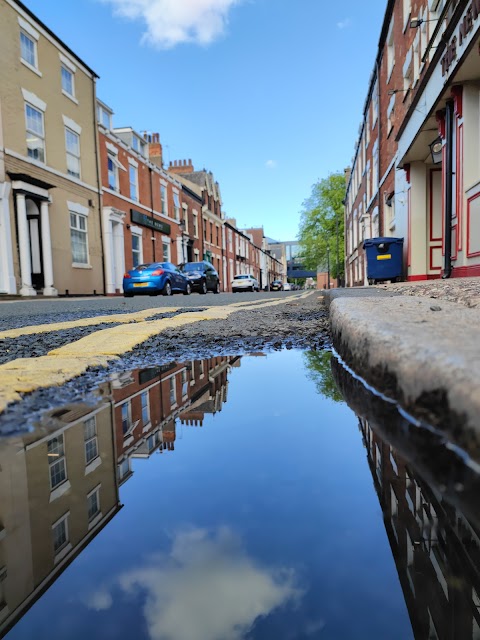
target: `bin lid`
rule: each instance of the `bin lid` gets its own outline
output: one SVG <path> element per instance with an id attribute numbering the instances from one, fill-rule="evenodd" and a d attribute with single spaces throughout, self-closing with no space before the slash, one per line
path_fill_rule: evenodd
<path id="1" fill-rule="evenodd" d="M 392 244 L 399 243 L 403 244 L 404 240 L 403 238 L 389 237 L 378 237 L 376 238 L 372 238 L 364 240 L 363 247 L 372 246 L 377 246 L 381 244 L 387 244 L 385 243 Z"/>

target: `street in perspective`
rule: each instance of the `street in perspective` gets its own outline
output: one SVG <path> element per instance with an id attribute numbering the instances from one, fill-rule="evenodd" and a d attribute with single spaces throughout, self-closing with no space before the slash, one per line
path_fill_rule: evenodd
<path id="1" fill-rule="evenodd" d="M 480 0 L 371 0 L 368 13 L 353 0 L 328 8 L 313 0 L 295 6 L 280 0 L 79 0 L 71 6 L 32 0 L 0 0 L 0 639 L 269 640 L 480 640 Z"/>

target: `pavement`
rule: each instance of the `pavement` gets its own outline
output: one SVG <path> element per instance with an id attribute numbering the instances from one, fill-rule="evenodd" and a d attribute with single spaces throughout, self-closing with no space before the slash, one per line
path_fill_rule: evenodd
<path id="1" fill-rule="evenodd" d="M 449 439 L 468 451 L 477 451 L 480 441 L 480 278 L 468 278 L 359 288 L 331 290 L 323 293 L 329 310 L 331 329 L 334 348 L 346 364 L 369 385 L 386 396 L 396 400 L 401 408 L 419 422 L 440 428 Z"/>

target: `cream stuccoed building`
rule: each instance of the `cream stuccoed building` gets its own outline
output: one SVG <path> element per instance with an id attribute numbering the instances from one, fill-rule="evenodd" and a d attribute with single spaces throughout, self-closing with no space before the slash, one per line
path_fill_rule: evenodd
<path id="1" fill-rule="evenodd" d="M 0 0 L 0 161 L 0 293 L 25 296 L 45 296 L 104 293 L 100 218 L 100 199 L 96 136 L 96 74 L 20 2 L 13 0 Z"/>

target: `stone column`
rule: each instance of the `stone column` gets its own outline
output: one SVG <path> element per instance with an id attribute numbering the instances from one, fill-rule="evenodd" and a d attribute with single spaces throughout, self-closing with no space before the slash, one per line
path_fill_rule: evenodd
<path id="1" fill-rule="evenodd" d="M 43 259 L 43 266 L 44 282 L 43 295 L 48 296 L 58 296 L 58 291 L 53 285 L 53 267 L 50 229 L 49 216 L 49 201 L 42 201 L 40 206 L 41 212 L 41 235 Z"/>
<path id="2" fill-rule="evenodd" d="M 36 292 L 32 285 L 31 272 L 30 240 L 26 210 L 26 202 L 25 195 L 17 192 L 16 196 L 19 245 L 21 280 L 20 296 L 35 296 Z"/>
<path id="3" fill-rule="evenodd" d="M 104 260 L 105 268 L 106 290 L 106 294 L 115 294 L 115 283 L 113 263 L 113 236 L 112 223 L 110 219 L 110 208 L 103 208 L 102 214 L 103 230 Z"/>

